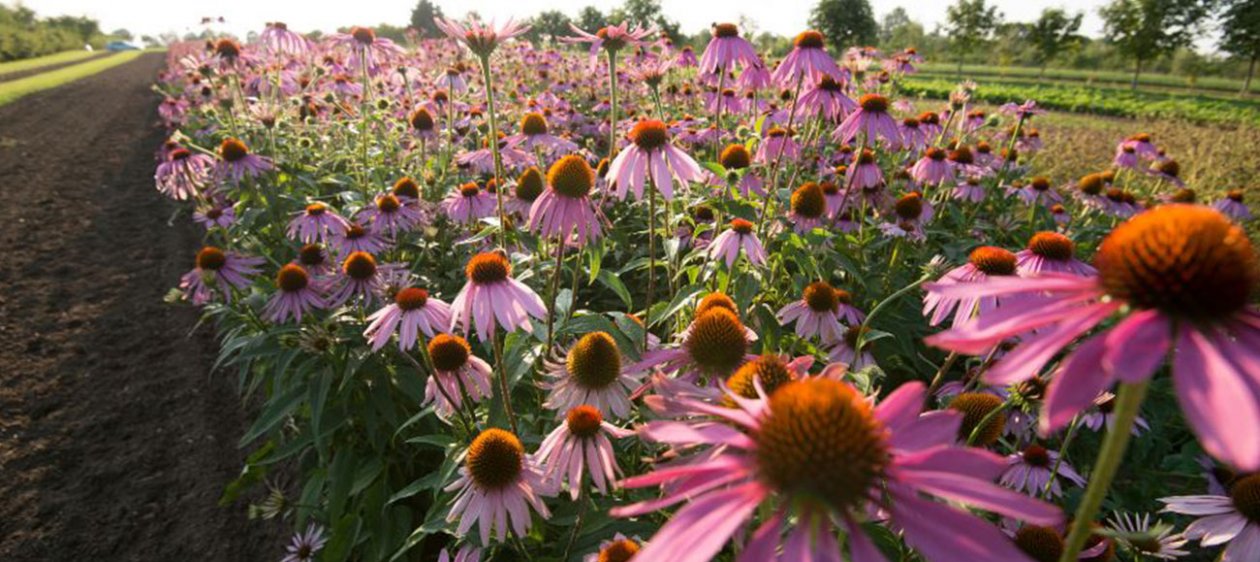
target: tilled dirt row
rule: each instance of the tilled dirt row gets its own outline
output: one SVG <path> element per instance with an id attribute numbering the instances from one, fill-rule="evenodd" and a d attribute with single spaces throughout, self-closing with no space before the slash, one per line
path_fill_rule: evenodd
<path id="1" fill-rule="evenodd" d="M 246 421 L 230 375 L 209 373 L 216 345 L 208 325 L 189 335 L 197 320 L 195 311 L 165 305 L 161 298 L 189 266 L 200 236 L 184 215 L 168 223 L 177 206 L 163 199 L 153 188 L 153 151 L 163 137 L 156 125 L 155 98 L 149 88 L 164 59 L 162 54 L 149 54 L 101 73 L 0 107 L 0 363 L 0 561 L 84 560 L 223 561 L 279 559 L 282 540 L 260 525 L 246 521 L 244 506 L 217 507 L 220 492 L 239 470 L 242 453 L 235 447 Z"/>

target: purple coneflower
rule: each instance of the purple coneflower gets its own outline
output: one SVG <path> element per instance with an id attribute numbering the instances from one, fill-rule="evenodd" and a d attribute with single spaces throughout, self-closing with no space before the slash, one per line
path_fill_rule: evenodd
<path id="1" fill-rule="evenodd" d="M 580 405 L 569 409 L 564 419 L 542 442 L 536 455 L 539 463 L 543 466 L 545 477 L 557 486 L 567 481 L 571 498 L 576 501 L 584 490 L 583 485 L 584 476 L 588 472 L 597 492 L 606 494 L 610 486 L 614 486 L 621 472 L 616 462 L 615 455 L 609 436 L 618 439 L 633 436 L 634 432 L 619 428 L 605 421 L 598 408 L 588 405 Z"/>
<path id="2" fill-rule="evenodd" d="M 1048 178 L 1037 176 L 1021 186 L 1012 185 L 1007 191 L 1008 195 L 1015 194 L 1026 204 L 1031 205 L 1040 204 L 1048 207 L 1062 202 L 1063 198 L 1053 187 Z"/>
<path id="3" fill-rule="evenodd" d="M 1034 497 L 1040 497 L 1049 485 L 1049 492 L 1045 497 L 1052 499 L 1062 497 L 1063 491 L 1060 480 L 1065 480 L 1079 487 L 1085 487 L 1086 480 L 1065 461 L 1059 459 L 1060 453 L 1049 450 L 1040 445 L 1031 444 L 1019 452 L 1007 456 L 1008 467 L 1002 474 L 999 481 L 1002 485 L 1015 490 L 1022 491 Z"/>
<path id="4" fill-rule="evenodd" d="M 701 57 L 699 64 L 701 75 L 713 77 L 720 73 L 732 70 L 737 64 L 745 69 L 762 65 L 762 62 L 755 49 L 749 42 L 740 36 L 738 27 L 732 23 L 713 24 L 711 32 L 712 36 Z"/>
<path id="5" fill-rule="evenodd" d="M 613 539 L 602 541 L 598 552 L 588 554 L 583 558 L 583 562 L 630 562 L 642 547 L 638 537 L 631 539 L 620 533 L 616 533 Z"/>
<path id="6" fill-rule="evenodd" d="M 749 522 L 758 508 L 765 508 L 766 521 L 750 535 L 741 555 L 744 560 L 774 560 L 782 541 L 784 559 L 838 560 L 841 555 L 835 528 L 845 529 L 851 558 L 865 562 L 883 559 L 860 523 L 878 510 L 924 558 L 934 560 L 1019 560 L 1022 556 L 1011 541 L 995 527 L 963 510 L 923 498 L 924 493 L 1040 524 L 1054 524 L 1062 520 L 1057 508 L 991 484 L 1005 465 L 1001 458 L 985 451 L 955 446 L 954 439 L 961 416 L 943 411 L 919 416 L 926 390 L 921 383 L 904 384 L 877 406 L 847 383 L 820 377 L 783 384 L 770 395 L 750 399 L 730 393 L 731 408 L 685 399 L 676 400 L 678 407 L 713 420 L 650 422 L 640 430 L 641 437 L 680 448 L 705 447 L 682 462 L 661 465 L 652 473 L 627 479 L 622 485 L 631 488 L 665 485 L 665 497 L 614 509 L 612 515 L 624 517 L 651 513 L 669 505 L 686 502 L 638 554 L 642 560 L 708 561 Z"/>
<path id="7" fill-rule="evenodd" d="M 330 307 L 337 307 L 356 297 L 363 299 L 367 304 L 374 303 L 388 285 L 387 282 L 400 267 L 395 264 L 378 264 L 373 256 L 365 252 L 353 252 L 344 259 L 336 280 L 338 285 L 329 300 Z"/>
<path id="8" fill-rule="evenodd" d="M 824 37 L 819 31 L 807 30 L 797 35 L 793 42 L 793 49 L 780 63 L 773 73 L 772 80 L 782 88 L 792 88 L 802 81 L 808 80 L 812 83 L 816 82 L 826 75 L 837 81 L 843 81 L 844 77 L 843 71 L 838 67 L 835 61 L 826 51 Z"/>
<path id="9" fill-rule="evenodd" d="M 753 231 L 754 225 L 749 221 L 737 218 L 731 221 L 728 228 L 716 237 L 708 247 L 708 252 L 710 259 L 719 259 L 724 260 L 728 269 L 732 268 L 740 253 L 741 249 L 751 265 L 756 266 L 764 265 L 768 256 L 765 250 Z"/>
<path id="10" fill-rule="evenodd" d="M 1260 384 L 1255 376 L 1260 370 L 1260 312 L 1248 303 L 1257 285 L 1257 257 L 1244 230 L 1210 207 L 1167 203 L 1137 216 L 1114 229 L 1100 245 L 1094 263 L 1100 273 L 1087 277 L 1047 274 L 1034 278 L 1013 277 L 950 287 L 928 285 L 927 290 L 951 299 L 1004 298 L 1032 293 L 1046 297 L 1021 301 L 927 339 L 931 344 L 964 353 L 983 353 L 1004 340 L 1037 331 L 1037 337 L 1017 347 L 985 375 L 989 383 L 1009 384 L 1034 376 L 1059 351 L 1118 312 L 1124 316 L 1119 323 L 1082 343 L 1063 360 L 1049 387 L 1040 427 L 1046 432 L 1064 425 L 1118 379 L 1131 384 L 1146 381 L 1172 352 L 1173 383 L 1184 414 L 1208 453 L 1244 470 L 1260 470 Z"/>
<path id="11" fill-rule="evenodd" d="M 930 315 L 930 324 L 934 326 L 940 324 L 952 314 L 954 327 L 962 324 L 976 314 L 984 316 L 997 308 L 1001 299 L 995 296 L 987 296 L 980 298 L 971 296 L 957 297 L 950 292 L 942 291 L 945 287 L 961 285 L 972 285 L 993 277 L 1007 277 L 1017 275 L 1017 259 L 1014 254 L 1002 248 L 991 246 L 982 246 L 972 251 L 966 264 L 948 272 L 939 280 L 927 288 L 927 294 L 924 298 L 924 315 Z"/>
<path id="12" fill-rule="evenodd" d="M 505 139 L 507 143 L 513 146 L 521 146 L 530 150 L 541 148 L 551 151 L 558 151 L 571 152 L 577 150 L 577 145 L 571 141 L 550 134 L 548 122 L 542 113 L 530 112 L 522 117 L 520 125 L 520 133 L 510 136 Z M 543 166 L 542 161 L 537 164 Z"/>
<path id="13" fill-rule="evenodd" d="M 983 185 L 981 185 L 979 178 L 973 177 L 968 177 L 956 183 L 955 187 L 951 192 L 951 197 L 956 200 L 973 203 L 979 203 L 984 200 L 986 193 Z"/>
<path id="14" fill-rule="evenodd" d="M 398 332 L 399 349 L 405 351 L 415 347 L 419 333 L 430 338 L 450 326 L 450 308 L 448 304 L 436 298 L 432 298 L 426 290 L 414 287 L 407 287 L 394 294 L 394 302 L 377 311 L 367 318 L 370 323 L 363 335 L 370 343 L 374 352 L 384 347 L 394 333 Z"/>
<path id="15" fill-rule="evenodd" d="M 434 404 L 435 411 L 441 419 L 446 420 L 463 406 L 465 397 L 475 403 L 492 396 L 491 368 L 489 364 L 472 354 L 471 347 L 465 339 L 456 335 L 438 333 L 431 338 L 426 347 L 435 372 L 427 381 L 423 405 Z"/>
<path id="16" fill-rule="evenodd" d="M 375 233 L 387 233 L 392 236 L 412 229 L 422 220 L 423 214 L 420 209 L 409 201 L 405 201 L 390 192 L 376 197 L 373 205 L 366 207 L 360 211 L 359 215 L 370 222 L 371 228 Z"/>
<path id="17" fill-rule="evenodd" d="M 1188 551 L 1182 549 L 1189 540 L 1181 533 L 1173 533 L 1173 526 L 1162 522 L 1151 523 L 1149 514 L 1138 515 L 1125 513 L 1115 513 L 1108 521 L 1108 526 L 1119 535 L 1117 539 L 1131 551 L 1144 558 L 1148 557 L 1163 560 L 1172 560 L 1188 555 Z"/>
<path id="18" fill-rule="evenodd" d="M 689 156 L 669 142 L 669 131 L 665 124 L 657 120 L 647 119 L 637 122 L 627 136 L 632 143 L 620 151 L 610 164 L 606 176 L 612 184 L 613 194 L 622 199 L 631 191 L 637 199 L 643 199 L 645 179 L 650 178 L 654 186 L 667 201 L 673 198 L 673 184 L 675 180 L 682 185 L 702 179 L 701 167 Z"/>
<path id="19" fill-rule="evenodd" d="M 1084 276 L 1092 276 L 1098 272 L 1095 268 L 1075 258 L 1075 245 L 1070 238 L 1052 231 L 1042 231 L 1035 234 L 1030 238 L 1027 248 L 1016 253 L 1016 269 L 1020 276 L 1033 277 L 1046 273 L 1060 273 Z"/>
<path id="20" fill-rule="evenodd" d="M 395 58 L 405 54 L 405 50 L 388 38 L 378 37 L 373 29 L 367 27 L 353 26 L 348 33 L 336 33 L 331 35 L 329 39 L 330 44 L 348 49 L 351 54 L 347 62 L 349 67 L 356 68 L 365 65 L 370 68 L 375 68 L 378 62 Z"/>
<path id="21" fill-rule="evenodd" d="M 693 49 L 689 46 L 684 46 L 679 52 L 678 56 L 675 62 L 681 67 L 696 67 L 699 63 Z"/>
<path id="22" fill-rule="evenodd" d="M 695 318 L 681 336 L 679 347 L 664 348 L 647 352 L 639 363 L 626 367 L 629 373 L 642 373 L 657 369 L 663 372 L 676 374 L 678 378 L 694 383 L 704 378 L 716 381 L 725 379 L 749 358 L 748 350 L 755 337 L 743 324 L 734 310 L 735 304 L 723 295 L 723 303 L 707 307 L 704 301 L 698 306 Z"/>
<path id="23" fill-rule="evenodd" d="M 1236 480 L 1228 486 L 1228 496 L 1204 495 L 1178 496 L 1159 499 L 1166 505 L 1162 511 L 1200 517 L 1182 532 L 1187 539 L 1199 541 L 1201 547 L 1210 547 L 1228 543 L 1220 559 L 1223 562 L 1243 562 L 1260 559 L 1260 474 L 1252 474 Z"/>
<path id="24" fill-rule="evenodd" d="M 827 203 L 825 195 L 820 185 L 815 182 L 806 182 L 796 189 L 789 198 L 790 211 L 789 216 L 793 223 L 795 231 L 802 234 L 821 226 L 827 211 Z"/>
<path id="25" fill-rule="evenodd" d="M 653 26 L 647 28 L 639 27 L 630 28 L 630 21 L 624 21 L 618 25 L 609 25 L 598 30 L 593 34 L 585 31 L 570 22 L 569 27 L 578 36 L 574 37 L 562 37 L 561 41 L 569 43 L 590 43 L 589 56 L 591 68 L 595 68 L 598 62 L 598 54 L 601 49 L 614 53 L 626 47 L 637 47 L 646 44 L 645 39 L 656 32 L 657 28 Z"/>
<path id="26" fill-rule="evenodd" d="M 524 537 L 532 524 L 529 506 L 546 520 L 551 515 L 541 497 L 553 495 L 533 458 L 527 454 L 516 435 L 501 429 L 491 428 L 483 431 L 473 440 L 466 453 L 456 481 L 444 489 L 448 492 L 458 491 L 447 518 L 447 522 L 459 521 L 456 533 L 463 536 L 475 523 L 479 525 L 481 544 L 488 544 L 492 533 L 500 543 L 504 541 L 510 529 L 517 537 Z"/>
<path id="27" fill-rule="evenodd" d="M 295 214 L 295 218 L 290 221 L 287 228 L 287 236 L 304 243 L 321 242 L 327 241 L 336 234 L 345 232 L 350 223 L 322 202 L 314 202 L 306 206 L 304 210 Z"/>
<path id="28" fill-rule="evenodd" d="M 947 154 L 945 150 L 935 147 L 928 147 L 923 155 L 910 169 L 911 178 L 918 184 L 925 187 L 932 186 L 953 180 L 954 176 L 952 167 L 946 162 Z"/>
<path id="29" fill-rule="evenodd" d="M 833 122 L 841 119 L 860 108 L 857 103 L 845 95 L 843 85 L 830 75 L 823 75 L 816 84 L 803 94 L 798 101 L 798 107 L 807 115 L 816 115 L 820 114 L 826 119 Z"/>
<path id="30" fill-rule="evenodd" d="M 328 233 L 329 246 L 335 249 L 339 255 L 348 255 L 354 252 L 364 252 L 375 255 L 388 248 L 389 244 L 381 235 L 365 228 L 357 223 L 349 223 L 344 228 L 335 229 Z"/>
<path id="31" fill-rule="evenodd" d="M 558 238 L 568 242 L 571 236 L 576 245 L 581 246 L 600 237 L 602 233 L 600 213 L 589 197 L 595 183 L 595 172 L 583 157 L 573 154 L 562 157 L 548 169 L 547 180 L 548 188 L 536 198 L 530 210 L 527 225 L 529 229 L 546 238 Z"/>
<path id="32" fill-rule="evenodd" d="M 1212 203 L 1212 207 L 1234 220 L 1240 222 L 1252 220 L 1252 214 L 1250 210 L 1244 202 L 1244 191 L 1241 189 L 1234 189 L 1227 192 L 1226 196 Z"/>
<path id="33" fill-rule="evenodd" d="M 864 328 L 860 325 L 856 324 L 846 328 L 841 337 L 827 350 L 828 358 L 831 363 L 844 365 L 847 370 L 854 371 L 859 371 L 876 363 L 872 352 L 873 342 L 865 340 L 865 334 L 869 333 L 869 328 Z"/>
<path id="34" fill-rule="evenodd" d="M 167 153 L 166 159 L 158 165 L 155 174 L 155 181 L 158 191 L 175 200 L 184 200 L 198 196 L 210 177 L 210 172 L 215 164 L 214 160 L 205 154 L 195 153 L 183 147 L 178 147 Z"/>
<path id="35" fill-rule="evenodd" d="M 265 307 L 266 319 L 280 324 L 291 318 L 297 322 L 301 321 L 302 315 L 316 309 L 321 309 L 329 307 L 321 293 L 323 288 L 321 283 L 312 279 L 305 268 L 296 264 L 287 264 L 279 270 L 275 282 L 277 290 Z"/>
<path id="36" fill-rule="evenodd" d="M 248 287 L 252 282 L 246 277 L 258 273 L 258 266 L 266 261 L 259 257 L 249 257 L 212 246 L 204 246 L 196 255 L 194 268 L 181 277 L 179 287 L 184 291 L 184 297 L 191 300 L 196 305 L 203 305 L 211 299 L 211 286 L 217 289 L 227 303 L 231 301 L 233 289 L 242 290 Z"/>
<path id="37" fill-rule="evenodd" d="M 786 325 L 795 322 L 795 333 L 802 338 L 819 337 L 824 344 L 838 343 L 844 334 L 844 325 L 859 325 L 865 318 L 865 314 L 852 305 L 852 296 L 846 291 L 834 288 L 824 281 L 817 281 L 806 286 L 802 293 L 802 298 L 787 305 L 778 311 L 777 318 L 781 324 Z"/>
<path id="38" fill-rule="evenodd" d="M 719 155 L 719 162 L 728 173 L 724 176 L 714 176 L 717 182 L 728 187 L 736 187 L 743 197 L 749 197 L 754 193 L 761 196 L 766 195 L 761 179 L 751 170 L 752 156 L 744 144 L 728 144 Z M 736 180 L 735 175 L 739 175 Z"/>
<path id="39" fill-rule="evenodd" d="M 304 532 L 295 533 L 290 543 L 286 548 L 286 553 L 280 562 L 310 562 L 314 560 L 317 554 L 324 546 L 327 540 L 322 527 L 312 521 Z"/>
<path id="40" fill-rule="evenodd" d="M 799 156 L 800 150 L 791 133 L 781 127 L 772 127 L 766 132 L 759 145 L 755 157 L 756 162 L 764 165 L 768 165 L 780 158 L 790 161 L 796 160 Z"/>
<path id="41" fill-rule="evenodd" d="M 1102 392 L 1093 401 L 1094 408 L 1080 415 L 1080 424 L 1096 432 L 1101 431 L 1104 427 L 1109 430 L 1114 426 L 1116 420 L 1114 410 L 1116 396 L 1110 392 Z M 1150 429 L 1149 424 L 1142 416 L 1138 415 L 1134 419 L 1132 428 L 1130 432 L 1133 436 L 1138 436 Z"/>
<path id="42" fill-rule="evenodd" d="M 438 556 L 437 562 L 480 562 L 482 551 L 475 546 L 466 544 L 459 548 L 453 559 L 447 550 L 443 549 Z"/>
<path id="43" fill-rule="evenodd" d="M 451 329 L 462 326 L 466 334 L 475 326 L 479 338 L 484 342 L 489 342 L 497 327 L 501 326 L 506 331 L 521 329 L 532 332 L 529 316 L 545 320 L 547 311 L 541 299 L 533 290 L 511 276 L 512 268 L 507 258 L 500 253 L 486 252 L 475 255 L 468 261 L 465 269 L 467 281 L 452 303 Z"/>
<path id="44" fill-rule="evenodd" d="M 863 190 L 877 188 L 884 185 L 884 176 L 873 151 L 864 149 L 858 156 L 853 164 L 846 169 L 846 185 L 848 190 Z"/>
<path id="45" fill-rule="evenodd" d="M 259 41 L 269 50 L 274 53 L 297 56 L 305 54 L 310 48 L 310 41 L 300 34 L 289 30 L 286 24 L 282 22 L 268 22 L 265 29 L 259 36 Z"/>
<path id="46" fill-rule="evenodd" d="M 921 241 L 927 238 L 923 226 L 931 220 L 934 215 L 934 209 L 930 202 L 925 199 L 920 192 L 912 191 L 902 196 L 895 201 L 892 207 L 892 214 L 888 216 L 891 220 L 880 225 L 881 230 L 885 235 L 898 238 L 902 237 L 917 241 Z"/>
<path id="47" fill-rule="evenodd" d="M 474 182 L 469 182 L 456 187 L 442 202 L 443 208 L 449 217 L 456 222 L 466 224 L 473 224 L 484 218 L 494 216 L 496 212 L 496 200 L 494 196 L 484 191 Z"/>
<path id="48" fill-rule="evenodd" d="M 204 227 L 209 230 L 215 227 L 226 229 L 236 222 L 236 217 L 234 207 L 231 203 L 227 202 L 214 203 L 210 206 L 198 208 L 193 214 L 193 220 Z"/>
<path id="49" fill-rule="evenodd" d="M 233 138 L 228 138 L 221 142 L 218 152 L 219 158 L 215 165 L 215 172 L 218 178 L 239 181 L 245 177 L 256 177 L 274 168 L 273 164 L 269 159 L 252 154 L 244 142 Z"/>
<path id="50" fill-rule="evenodd" d="M 580 405 L 590 405 L 606 416 L 625 418 L 634 410 L 629 398 L 630 392 L 641 384 L 641 377 L 623 372 L 621 354 L 613 338 L 605 332 L 592 332 L 584 335 L 563 354 L 545 362 L 545 374 L 550 380 L 541 385 L 550 391 L 544 407 L 560 414 Z"/>
<path id="51" fill-rule="evenodd" d="M 867 145 L 873 145 L 880 137 L 888 143 L 889 148 L 896 149 L 902 145 L 901 135 L 896 121 L 888 112 L 889 103 L 887 98 L 878 94 L 865 94 L 858 101 L 858 109 L 847 116 L 843 122 L 833 131 L 833 136 L 838 142 L 847 143 L 853 141 L 861 132 Z"/>

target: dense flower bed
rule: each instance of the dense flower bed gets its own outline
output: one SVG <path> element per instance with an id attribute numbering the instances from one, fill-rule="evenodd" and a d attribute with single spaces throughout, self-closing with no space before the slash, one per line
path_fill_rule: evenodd
<path id="1" fill-rule="evenodd" d="M 1008 104 L 993 116 L 971 108 L 970 88 L 959 87 L 947 103 L 913 106 L 895 86 L 919 62 L 912 50 L 888 55 L 856 48 L 834 59 L 818 32 L 803 32 L 782 61 L 764 61 L 732 24 L 717 25 L 701 56 L 657 39 L 655 30 L 611 26 L 572 34 L 586 52 L 514 41 L 522 26 L 439 21 L 451 39 L 401 46 L 360 27 L 315 44 L 275 23 L 248 45 L 225 39 L 175 50 L 159 84 L 170 138 L 158 151 L 157 189 L 187 205 L 207 235 L 177 294 L 203 310 L 222 335 L 221 367 L 235 369 L 244 396 L 262 405 L 242 442 L 252 454 L 224 501 L 265 487 L 252 512 L 297 529 L 287 560 L 548 560 L 1077 560 L 1172 558 L 1224 544 L 1228 561 L 1260 557 L 1260 319 L 1255 310 L 1256 254 L 1240 225 L 1252 219 L 1236 186 L 1183 186 L 1178 163 L 1146 134 L 1118 140 L 1113 167 L 1068 178 L 1041 178 L 1023 159 L 1041 149 L 1037 103 Z"/>

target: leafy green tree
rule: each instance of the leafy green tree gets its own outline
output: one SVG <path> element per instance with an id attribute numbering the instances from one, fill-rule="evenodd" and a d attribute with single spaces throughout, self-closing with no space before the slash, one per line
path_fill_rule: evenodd
<path id="1" fill-rule="evenodd" d="M 1220 49 L 1238 58 L 1249 61 L 1242 92 L 1247 94 L 1255 74 L 1258 59 L 1260 59 L 1260 0 L 1232 0 L 1226 6 L 1221 17 L 1221 29 L 1222 37 Z"/>
<path id="2" fill-rule="evenodd" d="M 996 6 L 988 6 L 984 0 L 960 0 L 947 8 L 947 24 L 945 30 L 950 39 L 950 46 L 958 56 L 958 73 L 961 77 L 963 62 L 969 54 L 977 50 L 987 42 L 1001 20 L 1002 15 L 998 12 Z"/>
<path id="3" fill-rule="evenodd" d="M 1080 38 L 1078 32 L 1082 22 L 1083 14 L 1079 12 L 1070 16 L 1065 10 L 1058 8 L 1045 8 L 1038 19 L 1027 27 L 1028 39 L 1035 49 L 1037 61 L 1041 69 L 1038 78 L 1039 83 L 1044 75 L 1047 65 L 1068 47 L 1079 42 Z"/>
<path id="4" fill-rule="evenodd" d="M 872 45 L 877 39 L 878 29 L 869 0 L 820 0 L 812 10 L 809 21 L 811 27 L 823 33 L 834 48 L 839 52 L 850 46 Z"/>
<path id="5" fill-rule="evenodd" d="M 422 38 L 436 38 L 442 36 L 442 32 L 435 24 L 434 19 L 438 17 L 444 17 L 441 8 L 435 5 L 429 0 L 419 0 L 411 13 L 410 27 L 418 31 Z"/>
<path id="6" fill-rule="evenodd" d="M 594 6 L 586 6 L 579 11 L 576 23 L 577 27 L 592 33 L 606 24 L 608 20 L 604 13 Z"/>
<path id="7" fill-rule="evenodd" d="M 1098 10 L 1105 23 L 1105 36 L 1121 54 L 1133 61 L 1134 69 L 1131 88 L 1136 90 L 1144 63 L 1174 52 L 1177 48 L 1189 46 L 1195 38 L 1201 34 L 1203 26 L 1213 7 L 1214 0 L 1113 0 Z"/>
<path id="8" fill-rule="evenodd" d="M 923 25 L 912 20 L 906 10 L 901 7 L 897 7 L 885 15 L 880 25 L 879 34 L 879 45 L 886 49 L 904 49 L 910 47 L 921 47 L 925 36 L 925 31 Z"/>
<path id="9" fill-rule="evenodd" d="M 529 34 L 531 40 L 538 41 L 544 39 L 554 40 L 558 37 L 572 35 L 570 28 L 572 21 L 565 13 L 555 10 L 548 10 L 540 13 L 531 19 L 531 28 Z"/>

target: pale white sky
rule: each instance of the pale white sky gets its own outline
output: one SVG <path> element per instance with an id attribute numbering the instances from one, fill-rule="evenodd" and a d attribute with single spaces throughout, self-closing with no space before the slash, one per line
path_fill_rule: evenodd
<path id="1" fill-rule="evenodd" d="M 124 27 L 139 35 L 198 30 L 201 16 L 223 16 L 227 21 L 225 31 L 241 35 L 250 30 L 261 30 L 266 21 L 283 21 L 296 31 L 332 30 L 340 26 L 377 24 L 383 22 L 399 25 L 407 23 L 416 0 L 118 0 L 25 0 L 21 2 L 42 16 L 63 15 L 87 15 L 99 20 L 106 31 Z M 662 0 L 665 14 L 681 23 L 683 31 L 690 33 L 707 28 L 711 22 L 734 21 L 742 14 L 758 22 L 762 30 L 789 36 L 805 29 L 808 15 L 816 0 Z M 526 17 L 548 9 L 557 9 L 574 16 L 583 6 L 594 5 L 606 12 L 622 1 L 578 0 L 435 0 L 448 16 L 460 16 L 468 10 L 475 10 L 487 18 Z M 1088 35 L 1100 35 L 1102 25 L 1096 10 L 1105 0 L 991 0 L 1005 15 L 1007 21 L 1032 21 L 1044 7 L 1056 6 L 1086 13 L 1082 31 Z M 904 8 L 929 31 L 945 19 L 945 7 L 951 0 L 920 1 L 908 0 L 871 0 L 878 19 L 899 5 Z M 11 5 L 13 0 L 0 0 Z"/>

